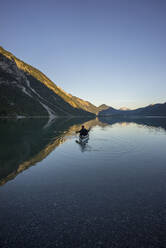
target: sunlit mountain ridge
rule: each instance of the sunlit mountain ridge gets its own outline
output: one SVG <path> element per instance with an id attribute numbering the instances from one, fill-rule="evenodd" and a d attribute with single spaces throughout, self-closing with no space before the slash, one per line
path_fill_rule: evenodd
<path id="1" fill-rule="evenodd" d="M 160 116 L 158 115 L 166 116 L 166 103 L 162 103 L 154 104 L 133 110 L 128 109 L 126 106 L 119 109 L 116 109 L 107 105 L 103 104 L 98 107 L 91 103 L 65 92 L 60 86 L 58 86 L 39 70 L 24 62 L 16 57 L 11 53 L 1 47 L 0 48 L 0 117 L 47 117 L 52 119 L 61 116 L 85 116 L 89 115 L 93 118 L 97 115 L 107 116 L 112 115 L 149 115 Z"/>
<path id="2" fill-rule="evenodd" d="M 19 115 L 28 116 L 48 116 L 52 118 L 56 116 L 77 116 L 90 115 L 92 116 L 99 113 L 98 112 L 103 109 L 107 109 L 105 105 L 97 107 L 89 102 L 67 93 L 62 89 L 54 83 L 45 75 L 41 71 L 22 61 L 16 57 L 11 53 L 0 47 L 0 91 L 1 89 L 0 98 L 0 116 L 15 116 Z"/>

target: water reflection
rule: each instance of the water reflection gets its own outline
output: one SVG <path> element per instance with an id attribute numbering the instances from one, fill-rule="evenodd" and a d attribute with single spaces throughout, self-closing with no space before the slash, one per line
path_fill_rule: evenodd
<path id="1" fill-rule="evenodd" d="M 0 120 L 0 130 L 1 134 L 0 145 L 0 185 L 4 185 L 7 181 L 17 177 L 15 176 L 31 166 L 41 161 L 46 157 L 57 147 L 66 141 L 67 138 L 80 128 L 81 124 L 88 120 L 87 118 L 83 119 L 76 118 L 72 119 L 66 119 L 60 118 L 50 122 L 45 119 L 33 119 L 11 120 Z"/>
<path id="2" fill-rule="evenodd" d="M 83 152 L 87 151 L 89 138 L 85 141 L 83 142 L 79 141 L 81 140 L 76 139 L 76 143 L 79 145 L 81 152 Z"/>
<path id="3" fill-rule="evenodd" d="M 20 175 L 13 181 L 0 188 L 1 197 L 0 214 L 1 229 L 0 236 L 1 247 L 63 247 L 103 247 L 107 248 L 114 247 L 148 247 L 165 247 L 165 230 L 163 224 L 165 213 L 164 199 L 166 192 L 165 182 L 166 178 L 165 173 L 166 157 L 165 152 L 166 140 L 165 129 L 166 119 L 155 119 L 151 118 L 137 119 L 124 119 L 103 118 L 93 120 L 61 119 L 51 122 L 44 120 L 27 120 L 0 122 L 1 139 L 0 144 L 0 157 L 1 161 L 0 168 L 0 179 L 2 184 L 13 178 L 19 173 L 42 160 L 37 166 Z M 83 123 L 87 129 L 91 127 L 90 138 L 84 149 L 81 153 L 79 147 L 75 142 L 78 137 L 75 133 Z"/>
<path id="4" fill-rule="evenodd" d="M 117 118 L 107 117 L 99 117 L 99 121 L 106 124 L 111 125 L 118 124 L 116 123 L 123 125 L 121 126 L 126 126 L 132 123 L 133 123 L 144 126 L 145 127 L 152 128 L 154 131 L 156 127 L 158 131 L 160 129 L 166 131 L 166 118 L 160 117 L 148 117 L 132 116 L 130 117 L 121 117 Z"/>
<path id="5" fill-rule="evenodd" d="M 46 157 L 57 147 L 62 144 L 70 137 L 75 136 L 75 141 L 77 140 L 78 136 L 75 135 L 75 132 L 80 129 L 80 128 L 83 123 L 88 130 L 90 127 L 92 132 L 94 127 L 98 126 L 103 128 L 114 125 L 118 123 L 123 127 L 128 125 L 132 123 L 149 128 L 156 131 L 162 130 L 166 131 L 166 118 L 139 118 L 135 117 L 125 118 L 117 118 L 102 117 L 91 120 L 79 118 L 71 119 L 66 119 L 60 118 L 55 120 L 51 122 L 46 119 L 36 119 L 8 120 L 0 120 L 0 130 L 1 134 L 0 145 L 0 186 L 4 184 L 9 180 L 15 178 L 18 174 L 27 169 L 31 166 L 41 161 Z M 81 152 L 93 151 L 92 147 L 88 144 L 90 142 L 82 143 L 77 142 Z M 91 140 L 91 133 L 90 138 Z"/>

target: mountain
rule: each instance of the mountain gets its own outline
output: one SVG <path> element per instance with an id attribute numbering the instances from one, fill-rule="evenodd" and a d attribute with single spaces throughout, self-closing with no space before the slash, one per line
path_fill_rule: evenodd
<path id="1" fill-rule="evenodd" d="M 166 116 L 166 103 L 161 104 L 157 103 L 159 104 L 152 104 L 148 106 L 141 108 L 140 108 L 133 110 L 118 110 L 111 107 L 105 110 L 99 112 L 100 117 L 101 116 L 118 115 L 136 115 L 159 116 Z"/>
<path id="2" fill-rule="evenodd" d="M 98 113 L 103 110 L 105 110 L 111 107 L 105 104 L 103 104 L 99 106 L 98 109 Z"/>
<path id="3" fill-rule="evenodd" d="M 157 103 L 159 104 L 152 104 L 148 106 L 141 108 L 135 109 L 137 110 L 133 110 L 135 114 L 142 115 L 161 116 L 166 116 L 166 103 L 160 104 L 162 103 Z"/>
<path id="4" fill-rule="evenodd" d="M 104 115 L 102 116 L 111 115 L 116 115 L 124 113 L 124 111 L 122 110 L 118 110 L 112 107 L 109 107 L 109 108 L 102 110 L 99 112 L 99 116 Z"/>
<path id="5" fill-rule="evenodd" d="M 122 110 L 125 111 L 130 110 L 130 109 L 126 107 L 122 107 L 118 110 Z"/>
<path id="6" fill-rule="evenodd" d="M 97 114 L 98 114 L 99 110 L 98 107 L 97 107 L 91 103 L 87 101 L 85 101 L 75 96 L 72 96 L 71 94 L 71 100 L 72 98 L 73 102 L 75 102 L 79 108 L 92 113 Z"/>
<path id="7" fill-rule="evenodd" d="M 98 108 L 92 104 L 79 98 L 67 93 L 55 84 L 47 77 L 41 72 L 35 68 L 29 65 L 17 58 L 11 53 L 0 47 L 0 116 L 47 116 L 51 117 L 58 116 L 80 116 L 87 115 L 94 116 L 94 114 L 98 113 Z"/>

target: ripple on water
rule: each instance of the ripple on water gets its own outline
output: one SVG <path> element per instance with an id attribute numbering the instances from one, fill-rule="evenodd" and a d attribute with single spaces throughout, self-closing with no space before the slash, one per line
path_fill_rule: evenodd
<path id="1" fill-rule="evenodd" d="M 109 161 L 113 159 L 119 158 L 120 159 L 125 157 L 126 156 L 130 156 L 130 154 L 138 154 L 144 151 L 144 147 L 143 143 L 139 143 L 135 142 L 134 138 L 126 139 L 122 136 L 116 136 L 108 137 L 104 138 L 94 137 L 92 134 L 87 144 L 83 145 L 77 144 L 76 142 L 77 138 L 74 134 L 73 137 L 69 136 L 66 141 L 63 145 L 59 150 L 60 153 L 63 158 L 69 161 L 71 161 L 81 156 L 85 159 L 89 159 L 99 161 Z"/>
<path id="2" fill-rule="evenodd" d="M 110 159 L 113 157 L 120 157 L 125 155 L 134 154 L 138 154 L 144 151 L 145 145 L 146 144 L 140 143 L 142 142 L 137 143 L 134 138 L 127 139 L 126 140 L 124 136 L 113 136 L 110 138 L 111 137 L 105 138 L 92 138 L 91 145 L 92 148 L 91 151 L 94 152 L 96 151 L 100 153 L 100 158 L 102 159 L 103 157 L 109 159 Z"/>

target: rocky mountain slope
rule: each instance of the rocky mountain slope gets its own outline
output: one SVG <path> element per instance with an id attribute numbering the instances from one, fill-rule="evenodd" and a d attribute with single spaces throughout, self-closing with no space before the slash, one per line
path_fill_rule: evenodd
<path id="1" fill-rule="evenodd" d="M 73 116 L 92 115 L 98 113 L 100 109 L 92 104 L 65 92 L 48 78 L 41 72 L 35 68 L 18 59 L 11 53 L 0 47 L 0 116 L 47 116 L 51 117 L 58 116 Z"/>

